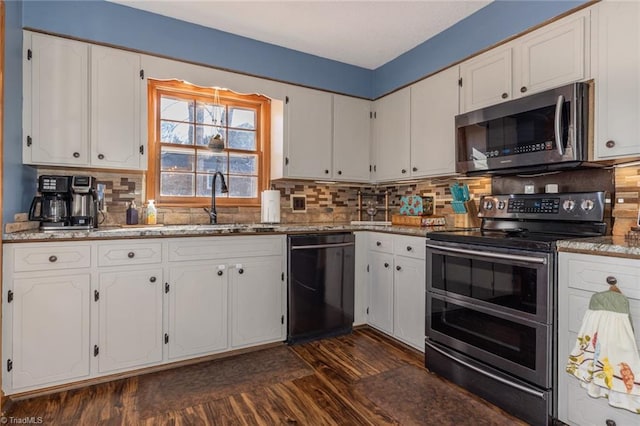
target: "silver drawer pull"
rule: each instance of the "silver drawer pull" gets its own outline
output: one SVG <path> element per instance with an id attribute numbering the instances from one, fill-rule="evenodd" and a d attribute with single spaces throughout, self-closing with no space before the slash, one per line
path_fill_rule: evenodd
<path id="1" fill-rule="evenodd" d="M 53 263 L 57 261 L 58 260 L 57 256 L 53 255 L 51 256 L 50 256 L 48 260 L 49 260 L 49 262 Z"/>
<path id="2" fill-rule="evenodd" d="M 131 259 L 135 257 L 135 253 L 133 252 L 129 252 L 127 256 Z"/>

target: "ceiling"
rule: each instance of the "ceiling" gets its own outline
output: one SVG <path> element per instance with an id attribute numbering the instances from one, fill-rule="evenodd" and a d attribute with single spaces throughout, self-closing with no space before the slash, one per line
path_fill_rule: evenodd
<path id="1" fill-rule="evenodd" d="M 166 0 L 107 0 L 120 4 L 189 22 L 345 63 L 370 69 L 374 69 L 392 60 L 489 4 L 493 0 L 432 0 L 410 1 L 399 0 L 315 1 L 294 0 L 282 1 Z"/>

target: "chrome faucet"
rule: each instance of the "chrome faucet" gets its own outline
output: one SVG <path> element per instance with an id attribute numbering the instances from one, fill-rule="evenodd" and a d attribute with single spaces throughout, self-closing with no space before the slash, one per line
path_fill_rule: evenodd
<path id="1" fill-rule="evenodd" d="M 228 193 L 228 188 L 225 181 L 224 176 L 221 172 L 217 171 L 213 176 L 212 180 L 211 201 L 211 207 L 203 209 L 209 214 L 210 220 L 210 224 L 217 224 L 216 198 L 216 179 L 219 174 L 221 181 L 221 193 Z"/>

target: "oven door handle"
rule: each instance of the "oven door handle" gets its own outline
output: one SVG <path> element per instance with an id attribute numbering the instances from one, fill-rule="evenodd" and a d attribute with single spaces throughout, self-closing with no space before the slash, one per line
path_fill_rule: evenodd
<path id="1" fill-rule="evenodd" d="M 439 250 L 445 252 L 450 252 L 475 256 L 499 259 L 517 261 L 540 264 L 547 264 L 547 259 L 541 257 L 525 256 L 508 254 L 498 253 L 482 252 L 480 253 L 476 251 L 472 250 L 457 248 L 446 247 L 429 244 L 425 247 Z"/>
<path id="2" fill-rule="evenodd" d="M 426 339 L 425 344 L 435 351 L 455 362 L 475 371 L 478 373 L 500 382 L 508 386 L 512 387 L 536 397 L 545 400 L 545 394 L 514 382 L 508 380 L 486 371 L 469 363 L 454 357 L 448 353 L 430 343 L 428 339 Z"/>

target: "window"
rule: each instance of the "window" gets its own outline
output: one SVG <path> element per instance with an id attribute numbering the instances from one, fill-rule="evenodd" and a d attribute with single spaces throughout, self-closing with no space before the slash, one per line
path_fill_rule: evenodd
<path id="1" fill-rule="evenodd" d="M 269 138 L 270 104 L 268 98 L 258 95 L 241 95 L 229 91 L 204 88 L 181 82 L 149 80 L 149 163 L 147 181 L 147 197 L 165 206 L 206 206 L 210 203 L 212 181 L 216 172 L 223 173 L 229 192 L 221 194 L 221 179 L 216 180 L 216 193 L 218 205 L 260 205 L 259 193 L 269 185 Z M 212 137 L 220 137 L 224 142 L 224 152 L 214 152 L 207 147 Z"/>

